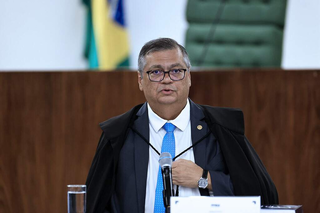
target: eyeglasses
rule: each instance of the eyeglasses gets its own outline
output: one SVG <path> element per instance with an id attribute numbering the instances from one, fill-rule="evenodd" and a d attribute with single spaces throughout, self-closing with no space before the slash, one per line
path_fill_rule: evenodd
<path id="1" fill-rule="evenodd" d="M 160 70 L 151 70 L 146 72 L 148 75 L 150 81 L 153 82 L 161 82 L 164 78 L 166 73 L 168 73 L 169 77 L 172 81 L 179 81 L 185 78 L 185 71 L 186 73 L 187 69 L 173 69 L 168 71 Z"/>

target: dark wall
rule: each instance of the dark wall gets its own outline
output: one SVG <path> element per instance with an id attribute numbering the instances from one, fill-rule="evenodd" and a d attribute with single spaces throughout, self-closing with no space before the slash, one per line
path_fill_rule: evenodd
<path id="1" fill-rule="evenodd" d="M 52 212 L 66 212 L 66 184 L 84 183 L 101 133 L 98 123 L 111 117 L 122 113 L 145 100 L 138 88 L 136 72 L 31 72 L 13 73 L 0 73 L 0 212 L 14 213 L 19 212 L 31 213 Z M 303 204 L 305 212 L 320 212 L 320 206 L 320 85 L 320 71 L 283 71 L 279 70 L 251 71 L 221 71 L 193 72 L 190 96 L 196 103 L 240 108 L 245 112 L 246 134 L 266 166 L 278 189 L 281 204 Z"/>

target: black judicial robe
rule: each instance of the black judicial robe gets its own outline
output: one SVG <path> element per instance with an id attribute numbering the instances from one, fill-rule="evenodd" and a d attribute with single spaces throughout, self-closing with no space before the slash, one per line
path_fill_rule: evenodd
<path id="1" fill-rule="evenodd" d="M 275 186 L 259 157 L 250 143 L 244 135 L 244 123 L 243 114 L 241 110 L 200 105 L 196 105 L 203 110 L 205 117 L 205 121 L 213 135 L 217 138 L 227 166 L 233 186 L 235 196 L 261 196 L 261 205 L 278 204 L 278 194 Z M 132 126 L 136 118 L 136 114 L 143 104 L 136 106 L 129 111 L 123 114 L 110 119 L 102 123 L 101 126 L 103 133 L 101 137 L 86 181 L 87 189 L 87 213 L 101 213 L 108 209 L 110 204 L 112 195 L 115 189 L 115 185 L 116 180 L 115 176 L 120 152 L 126 138 L 130 126 Z"/>

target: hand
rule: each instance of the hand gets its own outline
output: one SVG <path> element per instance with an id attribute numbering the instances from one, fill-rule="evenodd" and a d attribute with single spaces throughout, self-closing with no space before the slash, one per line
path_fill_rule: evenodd
<path id="1" fill-rule="evenodd" d="M 172 174 L 173 184 L 182 186 L 190 188 L 198 188 L 198 181 L 202 175 L 203 171 L 203 169 L 191 161 L 182 159 L 173 162 L 172 165 Z"/>

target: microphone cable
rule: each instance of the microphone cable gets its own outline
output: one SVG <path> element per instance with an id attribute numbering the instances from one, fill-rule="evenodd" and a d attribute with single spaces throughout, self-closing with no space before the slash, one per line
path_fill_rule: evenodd
<path id="1" fill-rule="evenodd" d="M 173 161 L 189 150 L 194 147 L 201 142 L 206 138 L 212 133 L 210 130 L 209 132 L 197 141 L 192 145 L 173 158 L 172 161 Z M 160 156 L 160 152 L 148 141 L 145 137 L 134 128 L 131 126 L 130 125 L 130 129 L 134 132 L 149 146 Z M 175 196 L 179 196 L 179 185 L 177 185 L 176 190 L 176 192 Z"/>
<path id="2" fill-rule="evenodd" d="M 180 153 L 172 159 L 173 161 L 189 150 L 194 147 L 201 142 L 211 134 L 210 130 L 209 132 L 197 141 L 192 145 Z M 145 141 L 148 146 L 150 146 L 160 157 L 160 152 L 148 141 L 145 137 L 134 128 L 133 127 L 129 127 L 132 131 L 136 133 L 141 139 L 143 139 L 144 143 Z"/>
<path id="3" fill-rule="evenodd" d="M 218 10 L 216 14 L 215 18 L 212 23 L 208 34 L 204 44 L 203 45 L 203 49 L 198 61 L 197 65 L 195 66 L 199 67 L 202 66 L 203 62 L 207 55 L 209 47 L 209 43 L 210 43 L 214 35 L 215 35 L 216 29 L 220 22 L 222 15 L 222 14 L 224 10 L 226 0 L 221 0 L 220 3 Z"/>

